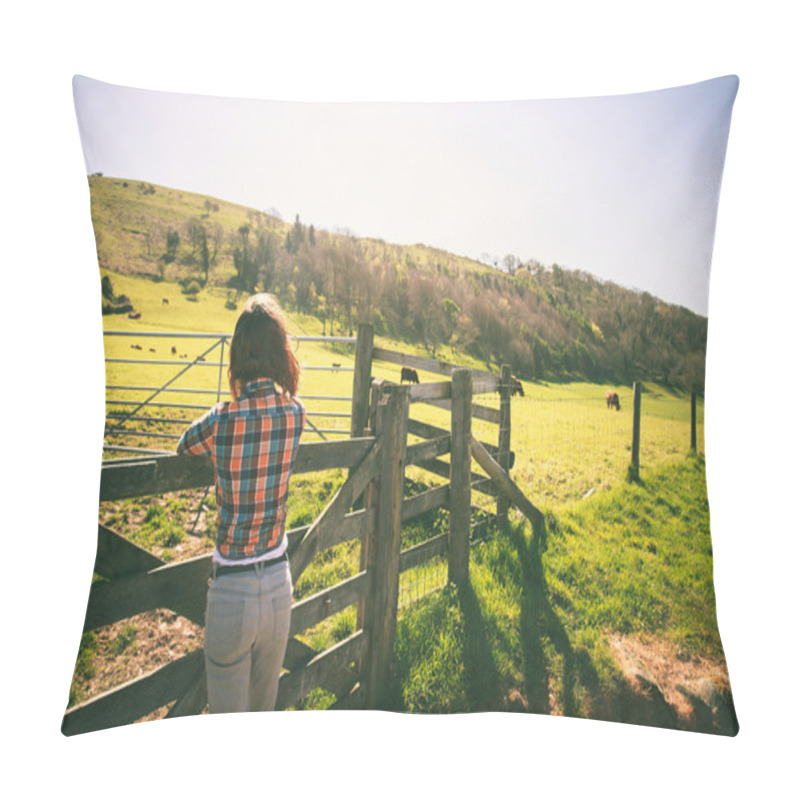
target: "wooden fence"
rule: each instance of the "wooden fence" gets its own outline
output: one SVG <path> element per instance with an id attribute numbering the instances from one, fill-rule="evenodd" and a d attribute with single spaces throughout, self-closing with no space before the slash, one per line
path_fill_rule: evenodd
<path id="1" fill-rule="evenodd" d="M 507 368 L 503 380 L 451 367 L 450 380 L 409 386 L 363 379 L 375 353 L 371 347 L 356 360 L 351 438 L 347 441 L 300 443 L 294 474 L 340 468 L 348 469 L 348 478 L 313 524 L 287 532 L 289 561 L 294 582 L 318 554 L 342 542 L 358 539 L 362 543 L 359 573 L 293 605 L 290 634 L 276 706 L 279 710 L 295 705 L 314 688 L 322 687 L 335 695 L 334 708 L 381 708 L 388 685 L 397 619 L 400 574 L 433 558 L 447 556 L 449 579 L 460 584 L 468 579 L 472 488 L 501 494 L 528 514 L 538 513 L 511 481 L 502 463 L 511 457 L 502 423 L 507 411 L 473 405 L 473 391 L 510 393 Z M 99 526 L 95 573 L 101 578 L 92 584 L 84 627 L 86 632 L 153 609 L 167 608 L 202 626 L 211 555 L 168 564 L 108 528 Z M 131 723 L 169 704 L 168 717 L 199 714 L 206 706 L 205 671 L 201 648 L 149 673 L 67 710 L 61 727 L 69 735 Z M 210 486 L 215 478 L 208 457 L 170 455 L 109 461 L 102 464 L 100 502 Z M 358 611 L 355 633 L 321 653 L 296 638 L 305 631 L 356 603 Z M 449 531 L 401 551 L 401 525 L 437 507 L 450 509 Z M 404 499 L 405 467 L 417 465 L 449 478 L 449 483 Z M 410 420 L 409 407 L 416 402 L 436 403 L 452 410 L 450 431 Z M 482 444 L 471 435 L 471 417 L 489 418 L 500 426 L 500 445 Z M 470 468 L 473 456 L 492 477 L 476 476 Z M 424 439 L 409 445 L 409 431 Z M 439 459 L 449 453 L 450 464 Z M 395 357 L 381 350 L 381 357 Z"/>

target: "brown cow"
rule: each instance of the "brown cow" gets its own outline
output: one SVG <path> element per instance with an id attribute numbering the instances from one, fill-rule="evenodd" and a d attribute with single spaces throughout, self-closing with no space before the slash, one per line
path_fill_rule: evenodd
<path id="1" fill-rule="evenodd" d="M 415 369 L 407 367 L 402 367 L 401 372 L 401 384 L 406 380 L 410 383 L 414 383 L 419 384 L 419 380 L 418 375 Z"/>
<path id="2" fill-rule="evenodd" d="M 618 393 L 615 391 L 608 391 L 606 396 L 607 404 L 607 408 L 615 407 L 618 412 L 620 409 L 620 403 Z"/>
<path id="3" fill-rule="evenodd" d="M 128 318 L 133 320 L 137 320 L 141 318 L 141 313 L 139 312 L 133 312 L 128 314 Z"/>
<path id="4" fill-rule="evenodd" d="M 514 396 L 518 394 L 524 398 L 524 391 L 521 383 L 519 379 L 512 375 L 511 380 L 512 381 L 511 388 L 511 396 Z"/>

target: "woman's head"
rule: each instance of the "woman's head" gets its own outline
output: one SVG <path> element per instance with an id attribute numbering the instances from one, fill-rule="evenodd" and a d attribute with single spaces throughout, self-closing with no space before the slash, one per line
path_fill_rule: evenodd
<path id="1" fill-rule="evenodd" d="M 245 384 L 258 378 L 268 378 L 279 384 L 286 395 L 297 395 L 300 366 L 292 350 L 281 310 L 275 298 L 269 294 L 263 293 L 250 297 L 236 323 L 230 350 L 229 382 L 233 396 L 238 399 Z"/>

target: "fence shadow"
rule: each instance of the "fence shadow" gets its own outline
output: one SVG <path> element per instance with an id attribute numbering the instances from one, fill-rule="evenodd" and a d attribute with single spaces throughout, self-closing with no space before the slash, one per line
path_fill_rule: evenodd
<path id="1" fill-rule="evenodd" d="M 561 690 L 559 700 L 564 715 L 579 716 L 576 691 L 579 681 L 592 695 L 598 690 L 599 682 L 596 670 L 586 650 L 573 648 L 566 630 L 551 604 L 540 553 L 540 544 L 546 541 L 546 522 L 541 522 L 530 539 L 526 538 L 523 527 L 509 531 L 517 551 L 522 571 L 523 587 L 520 614 L 520 622 L 524 669 L 525 688 L 530 712 L 546 714 L 551 713 L 551 677 L 555 677 L 546 652 L 547 641 L 561 658 Z"/>
<path id="2" fill-rule="evenodd" d="M 494 711 L 501 707 L 500 677 L 492 654 L 492 650 L 487 633 L 487 623 L 482 613 L 479 601 L 470 582 L 458 588 L 458 599 L 464 627 L 463 634 L 464 689 L 470 711 Z"/>

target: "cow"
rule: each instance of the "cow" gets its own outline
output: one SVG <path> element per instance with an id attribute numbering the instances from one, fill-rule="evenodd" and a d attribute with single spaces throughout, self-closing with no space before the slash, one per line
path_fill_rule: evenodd
<path id="1" fill-rule="evenodd" d="M 169 305 L 169 301 L 168 298 L 162 298 L 162 305 Z"/>
<path id="2" fill-rule="evenodd" d="M 132 344 L 131 347 L 132 349 L 141 350 L 143 350 L 142 349 L 141 345 L 136 344 Z"/>
<path id="3" fill-rule="evenodd" d="M 615 391 L 608 391 L 606 395 L 607 408 L 615 407 L 618 412 L 620 409 L 620 403 L 618 393 Z"/>
<path id="4" fill-rule="evenodd" d="M 338 370 L 341 366 L 341 363 L 335 362 L 332 365 L 332 366 L 334 373 L 338 372 Z"/>
<path id="5" fill-rule="evenodd" d="M 511 376 L 511 382 L 512 380 L 511 389 L 511 396 L 519 395 L 524 397 L 524 391 L 521 383 L 519 379 L 514 376 Z"/>
<path id="6" fill-rule="evenodd" d="M 407 367 L 402 367 L 401 372 L 401 384 L 406 380 L 410 383 L 414 383 L 419 384 L 419 380 L 418 375 L 415 369 Z"/>
<path id="7" fill-rule="evenodd" d="M 128 318 L 133 320 L 137 320 L 141 318 L 141 313 L 139 312 L 133 312 L 128 314 Z"/>
<path id="8" fill-rule="evenodd" d="M 154 353 L 156 353 L 156 349 L 151 347 L 150 349 L 149 347 L 149 352 Z"/>
<path id="9" fill-rule="evenodd" d="M 171 353 L 173 356 L 177 355 L 177 348 L 174 346 L 173 345 L 171 349 Z"/>

